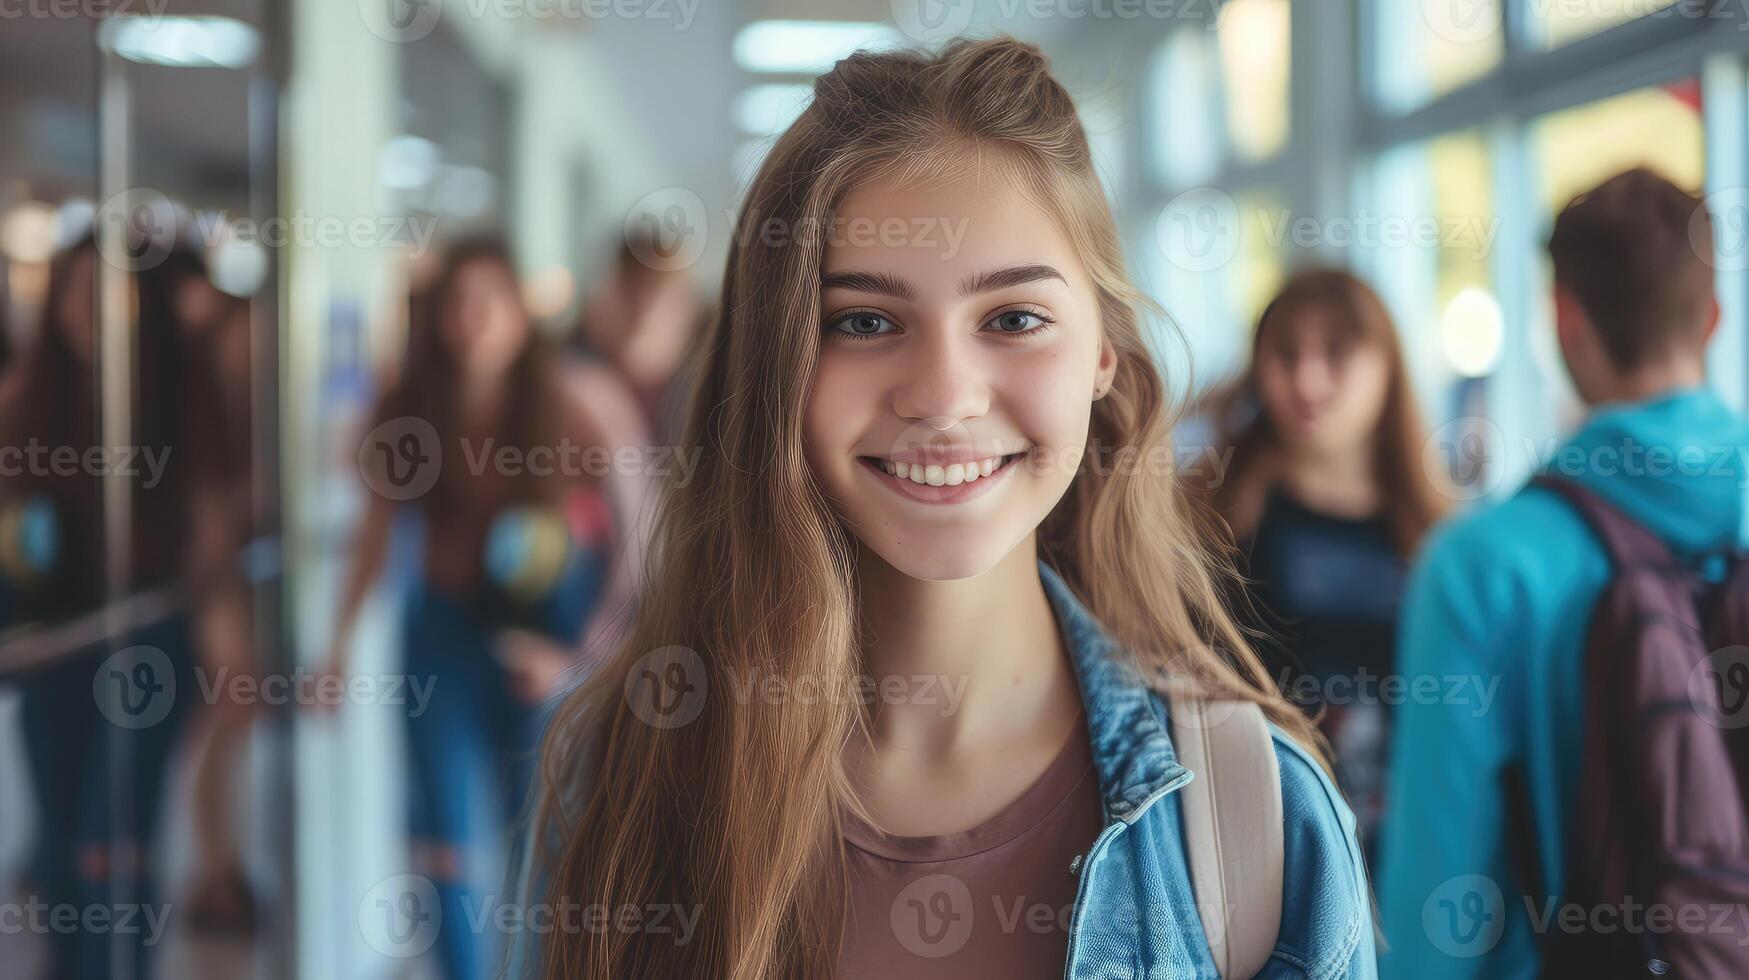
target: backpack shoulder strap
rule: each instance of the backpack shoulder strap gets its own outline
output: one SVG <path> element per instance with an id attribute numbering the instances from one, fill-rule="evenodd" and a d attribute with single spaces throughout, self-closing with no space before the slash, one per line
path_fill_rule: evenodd
<path id="1" fill-rule="evenodd" d="M 1283 871 L 1283 816 L 1279 770 L 1271 733 L 1259 705 L 1243 701 L 1203 701 L 1176 694 L 1171 696 L 1172 735 L 1180 762 L 1195 774 L 1180 792 L 1188 861 L 1199 911 L 1215 963 L 1222 977 L 1251 977 L 1265 966 L 1276 945 L 1282 905 Z"/>
<path id="2" fill-rule="evenodd" d="M 1533 478 L 1530 484 L 1547 489 L 1567 501 L 1578 513 L 1604 546 L 1616 568 L 1650 565 L 1673 566 L 1675 562 L 1668 547 L 1655 535 L 1591 489 L 1564 477 L 1543 473 Z"/>

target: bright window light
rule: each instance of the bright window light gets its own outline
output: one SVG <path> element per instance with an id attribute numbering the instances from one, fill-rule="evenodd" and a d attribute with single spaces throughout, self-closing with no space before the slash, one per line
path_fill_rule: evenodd
<path id="1" fill-rule="evenodd" d="M 733 46 L 735 60 L 744 70 L 767 73 L 817 74 L 829 70 L 834 63 L 859 49 L 889 49 L 902 46 L 903 38 L 895 28 L 879 23 L 771 20 L 749 23 L 736 35 Z"/>
<path id="2" fill-rule="evenodd" d="M 180 67 L 243 68 L 252 63 L 260 49 L 260 36 L 253 27 L 231 18 L 211 16 L 167 17 L 113 16 L 104 21 L 99 33 L 99 47 L 125 59 L 139 63 Z"/>
<path id="3" fill-rule="evenodd" d="M 1441 324 L 1441 335 L 1445 353 L 1454 370 L 1464 377 L 1483 377 L 1491 373 L 1499 362 L 1503 339 L 1503 315 L 1500 305 L 1491 293 L 1479 287 L 1466 287 L 1458 292 L 1445 309 Z"/>

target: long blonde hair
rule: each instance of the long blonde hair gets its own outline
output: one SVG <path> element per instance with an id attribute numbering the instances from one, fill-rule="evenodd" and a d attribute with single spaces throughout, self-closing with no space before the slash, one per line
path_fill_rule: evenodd
<path id="1" fill-rule="evenodd" d="M 1012 165 L 1061 221 L 1096 284 L 1104 332 L 1119 358 L 1110 394 L 1093 405 L 1090 442 L 1121 462 L 1169 449 L 1168 395 L 1137 313 L 1146 302 L 1127 280 L 1117 234 L 1071 100 L 1034 47 L 1007 38 L 956 42 L 937 55 L 855 53 L 816 81 L 811 105 L 773 147 L 740 215 L 721 300 L 688 416 L 686 443 L 705 449 L 694 479 L 665 500 L 648 582 L 626 647 L 564 703 L 547 733 L 537 825 L 560 830 L 533 859 L 553 904 L 568 907 L 675 905 L 699 917 L 691 941 L 615 929 L 552 931 L 540 951 L 546 978 L 817 978 L 834 973 L 846 900 L 839 818 L 854 802 L 841 751 L 863 720 L 862 704 L 837 697 L 766 707 L 734 697 L 730 681 L 753 672 L 850 690 L 861 672 L 855 544 L 803 461 L 802 418 L 820 342 L 821 236 L 795 235 L 781 248 L 762 241 L 759 228 L 824 228 L 836 203 L 858 182 L 957 147 Z M 1221 602 L 1218 585 L 1230 568 L 1208 511 L 1182 497 L 1169 478 L 1131 466 L 1086 465 L 1039 530 L 1040 557 L 1057 570 L 1120 646 L 1151 672 L 1193 675 L 1228 694 L 1260 703 L 1272 719 L 1312 747 L 1318 743 L 1306 720 L 1282 699 Z M 655 663 L 697 665 L 695 719 L 673 727 L 649 724 L 632 694 Z"/>

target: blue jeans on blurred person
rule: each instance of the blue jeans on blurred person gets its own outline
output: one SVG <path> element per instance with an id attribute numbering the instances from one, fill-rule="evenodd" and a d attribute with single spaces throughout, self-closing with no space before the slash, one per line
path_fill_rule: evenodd
<path id="1" fill-rule="evenodd" d="M 403 626 L 404 668 L 412 687 L 429 686 L 429 699 L 421 706 L 410 703 L 406 717 L 412 776 L 410 832 L 416 851 L 441 852 L 447 859 L 418 870 L 433 881 L 442 910 L 436 949 L 446 977 L 463 980 L 490 975 L 485 956 L 494 950 L 482 935 L 496 921 L 478 893 L 470 887 L 466 858 L 494 829 L 480 820 L 497 818 L 510 827 L 522 809 L 534 771 L 542 720 L 541 707 L 516 700 L 508 686 L 508 675 L 492 651 L 494 633 L 501 624 L 537 629 L 565 643 L 575 643 L 599 597 L 606 565 L 586 552 L 570 563 L 560 583 L 543 600 L 508 623 L 482 613 L 466 600 L 414 582 L 405 601 Z M 481 814 L 480 799 L 492 800 L 500 809 L 498 814 Z"/>
<path id="2" fill-rule="evenodd" d="M 170 759 L 184 718 L 200 691 L 194 672 L 187 619 L 176 617 L 136 631 L 123 641 L 75 653 L 20 681 L 23 735 L 38 806 L 38 829 L 32 873 L 38 900 L 47 908 L 53 977 L 104 978 L 112 975 L 112 962 L 132 962 L 131 976 L 144 978 L 167 916 L 154 849 Z M 56 925 L 55 908 L 77 908 L 77 929 Z M 120 652 L 137 647 L 149 648 L 137 656 Z"/>

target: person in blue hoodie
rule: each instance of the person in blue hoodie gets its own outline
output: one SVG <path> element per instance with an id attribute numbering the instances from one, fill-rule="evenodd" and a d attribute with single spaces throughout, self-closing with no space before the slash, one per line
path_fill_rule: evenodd
<path id="1" fill-rule="evenodd" d="M 1582 765 L 1582 656 L 1594 607 L 1613 573 L 1603 547 L 1569 503 L 1534 485 L 1491 507 L 1452 520 L 1436 530 L 1408 584 L 1398 649 L 1399 668 L 1408 684 L 1425 677 L 1472 677 L 1494 687 L 1493 697 L 1411 699 L 1398 712 L 1378 890 L 1386 945 L 1381 972 L 1389 978 L 1528 977 L 1539 975 L 1542 910 L 1562 896 L 1571 812 Z M 1547 460 L 1544 469 L 1590 488 L 1662 538 L 1676 556 L 1699 564 L 1744 544 L 1749 424 L 1706 386 L 1704 351 L 1719 322 L 1708 223 L 1700 201 L 1648 170 L 1633 170 L 1612 178 L 1569 204 L 1558 217 L 1548 247 L 1553 261 L 1556 327 L 1564 362 L 1591 414 L 1581 428 Z"/>

